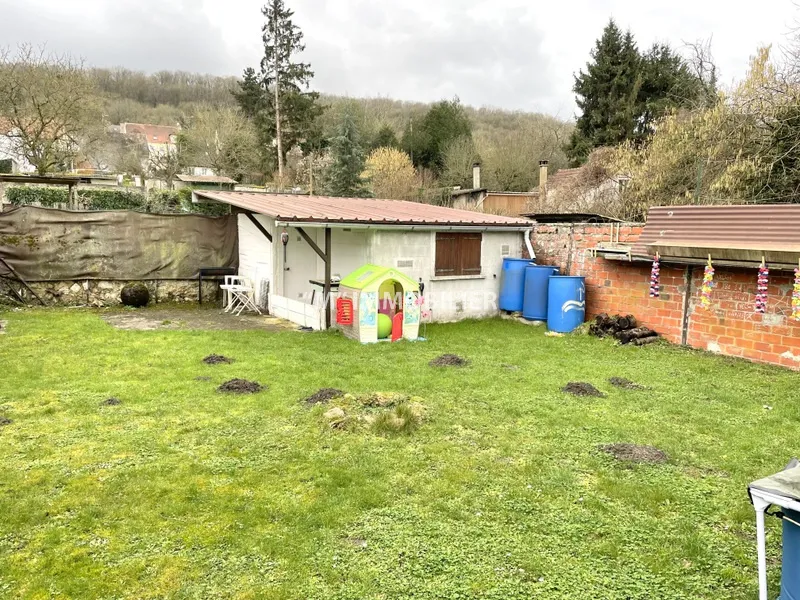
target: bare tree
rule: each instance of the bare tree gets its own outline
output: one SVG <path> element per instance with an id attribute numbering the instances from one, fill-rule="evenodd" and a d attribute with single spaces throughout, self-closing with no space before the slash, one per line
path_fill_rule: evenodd
<path id="1" fill-rule="evenodd" d="M 257 168 L 258 137 L 254 127 L 236 108 L 230 107 L 204 108 L 199 110 L 189 119 L 187 128 L 182 134 L 182 148 L 187 162 L 192 166 L 201 166 L 211 168 L 216 174 L 237 178 L 250 173 Z"/>
<path id="2" fill-rule="evenodd" d="M 41 174 L 69 168 L 71 162 L 80 155 L 80 143 L 90 130 L 101 124 L 101 115 L 96 99 L 96 90 L 82 63 L 66 55 L 57 55 L 29 45 L 21 45 L 14 54 L 8 49 L 0 50 L 0 118 L 6 122 L 8 133 L 16 152 L 27 160 Z"/>
<path id="3" fill-rule="evenodd" d="M 166 183 L 168 189 L 173 189 L 173 185 L 177 175 L 181 173 L 183 166 L 179 149 L 167 149 L 166 151 L 160 152 L 152 152 L 149 159 L 148 164 L 147 173 L 149 177 L 162 180 Z"/>

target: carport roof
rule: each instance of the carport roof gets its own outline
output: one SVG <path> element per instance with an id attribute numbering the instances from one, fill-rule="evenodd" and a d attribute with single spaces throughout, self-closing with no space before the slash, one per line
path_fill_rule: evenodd
<path id="1" fill-rule="evenodd" d="M 406 201 L 365 198 L 344 198 L 320 196 L 242 192 L 195 190 L 196 197 L 228 204 L 255 213 L 264 214 L 282 222 L 403 226 L 429 226 L 524 229 L 533 226 L 529 220 Z"/>

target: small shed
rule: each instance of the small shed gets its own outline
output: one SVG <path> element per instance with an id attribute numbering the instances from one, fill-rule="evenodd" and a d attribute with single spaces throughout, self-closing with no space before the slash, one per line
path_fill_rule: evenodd
<path id="1" fill-rule="evenodd" d="M 366 264 L 341 280 L 337 302 L 336 321 L 346 336 L 367 343 L 376 342 L 380 339 L 405 339 L 414 340 L 418 338 L 420 317 L 420 284 L 396 269 L 370 264 Z M 390 329 L 382 325 L 381 321 L 391 325 Z"/>

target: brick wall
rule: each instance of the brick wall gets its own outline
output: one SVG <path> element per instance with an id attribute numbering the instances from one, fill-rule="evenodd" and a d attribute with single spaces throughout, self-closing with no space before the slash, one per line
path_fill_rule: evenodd
<path id="1" fill-rule="evenodd" d="M 754 312 L 757 270 L 716 268 L 715 280 L 717 284 L 712 296 L 711 310 L 700 308 L 700 291 L 703 275 L 703 267 L 661 264 L 661 298 L 649 298 L 650 263 L 592 258 L 588 251 L 602 242 L 618 241 L 623 244 L 634 242 L 642 232 L 642 225 L 626 224 L 619 226 L 595 224 L 554 225 L 536 225 L 533 241 L 538 263 L 560 266 L 562 274 L 586 276 L 587 300 L 587 319 L 600 313 L 617 314 L 633 314 L 641 324 L 653 328 L 672 343 L 684 343 L 697 348 L 800 370 L 800 322 L 791 319 L 791 296 L 793 274 L 785 272 L 771 273 L 767 314 L 761 315 Z"/>

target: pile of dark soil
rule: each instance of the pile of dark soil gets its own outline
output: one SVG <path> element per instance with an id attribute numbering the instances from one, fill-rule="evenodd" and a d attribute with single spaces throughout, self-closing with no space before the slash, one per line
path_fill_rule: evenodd
<path id="1" fill-rule="evenodd" d="M 4 416 L 0 416 L 0 427 L 12 424 L 13 422 L 12 420 Z"/>
<path id="2" fill-rule="evenodd" d="M 330 400 L 343 396 L 344 392 L 338 389 L 332 388 L 322 388 L 304 400 L 305 404 L 311 405 L 330 402 Z"/>
<path id="3" fill-rule="evenodd" d="M 464 366 L 468 364 L 468 360 L 454 354 L 444 354 L 430 361 L 429 365 L 433 367 L 456 366 Z"/>
<path id="4" fill-rule="evenodd" d="M 261 391 L 265 388 L 258 383 L 242 379 L 232 379 L 220 385 L 217 389 L 218 392 L 245 394 L 257 393 Z"/>
<path id="5" fill-rule="evenodd" d="M 580 397 L 604 397 L 605 395 L 590 383 L 582 382 L 570 382 L 562 388 L 562 391 Z"/>
<path id="6" fill-rule="evenodd" d="M 646 388 L 641 385 L 629 380 L 625 378 L 616 377 L 612 377 L 608 380 L 611 385 L 619 388 L 631 390 L 642 390 Z"/>
<path id="7" fill-rule="evenodd" d="M 618 460 L 636 463 L 644 463 L 657 464 L 666 462 L 669 459 L 665 452 L 652 446 L 626 443 L 611 444 L 598 446 L 598 450 L 609 454 Z"/>
<path id="8" fill-rule="evenodd" d="M 229 364 L 233 362 L 233 359 L 223 356 L 224 355 L 211 354 L 203 359 L 203 363 L 211 365 L 216 364 Z"/>
<path id="9" fill-rule="evenodd" d="M 102 402 L 101 405 L 106 406 L 117 406 L 122 404 L 121 400 L 115 397 L 110 397 Z"/>

